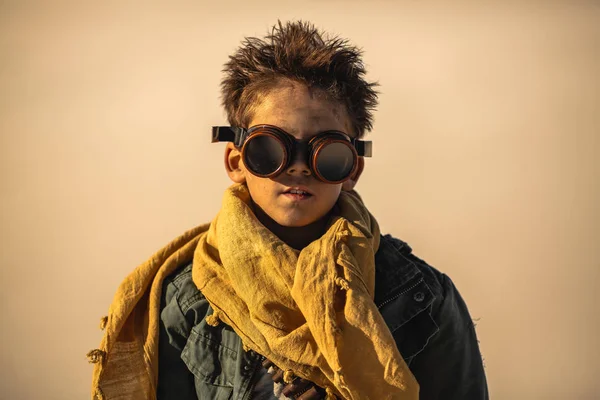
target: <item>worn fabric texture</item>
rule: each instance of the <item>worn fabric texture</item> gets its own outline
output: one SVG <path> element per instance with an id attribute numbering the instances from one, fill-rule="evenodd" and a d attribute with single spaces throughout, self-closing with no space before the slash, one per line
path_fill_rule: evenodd
<path id="1" fill-rule="evenodd" d="M 225 193 L 221 210 L 205 235 L 201 235 L 194 254 L 192 275 L 194 282 L 215 311 L 207 323 L 218 324 L 219 320 L 231 326 L 242 339 L 244 346 L 261 354 L 289 373 L 307 379 L 345 399 L 418 399 L 419 385 L 400 354 L 393 338 L 374 302 L 375 268 L 374 256 L 378 248 L 380 235 L 377 223 L 355 192 L 342 192 L 325 234 L 299 252 L 291 248 L 259 223 L 251 209 L 250 195 L 245 185 L 233 185 Z"/>
<path id="2" fill-rule="evenodd" d="M 99 348 L 88 352 L 88 361 L 95 364 L 92 376 L 92 400 L 101 400 L 125 399 L 130 400 L 155 400 L 158 371 L 158 340 L 161 291 L 164 279 L 183 263 L 191 261 L 201 234 L 208 229 L 209 223 L 189 230 L 154 254 L 151 258 L 136 268 L 119 286 L 109 310 L 109 316 L 102 319 L 101 326 L 105 331 Z"/>

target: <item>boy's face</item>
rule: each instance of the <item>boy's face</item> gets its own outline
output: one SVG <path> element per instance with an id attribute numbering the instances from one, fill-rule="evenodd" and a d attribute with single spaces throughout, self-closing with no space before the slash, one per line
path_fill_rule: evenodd
<path id="1" fill-rule="evenodd" d="M 312 174 L 304 157 L 293 160 L 285 171 L 273 178 L 263 178 L 255 176 L 247 170 L 238 151 L 230 145 L 227 154 L 229 175 L 236 182 L 246 182 L 251 196 L 255 204 L 272 219 L 280 225 L 288 227 L 302 227 L 317 221 L 328 213 L 336 203 L 343 185 L 346 190 L 350 190 L 357 178 L 344 184 L 330 184 L 319 181 Z M 263 124 L 275 125 L 301 141 L 309 139 L 319 133 L 328 130 L 337 130 L 353 136 L 350 120 L 343 105 L 326 99 L 299 83 L 286 83 L 262 97 L 262 101 L 256 108 L 248 127 Z M 285 192 L 297 187 L 309 192 L 310 196 L 299 196 Z"/>

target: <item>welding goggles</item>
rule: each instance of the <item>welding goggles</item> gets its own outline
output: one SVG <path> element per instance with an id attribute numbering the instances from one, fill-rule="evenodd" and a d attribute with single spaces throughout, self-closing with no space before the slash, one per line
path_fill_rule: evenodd
<path id="1" fill-rule="evenodd" d="M 241 153 L 244 164 L 251 173 L 259 177 L 272 178 L 285 171 L 297 156 L 305 157 L 307 163 L 313 175 L 322 182 L 333 184 L 341 183 L 347 180 L 354 174 L 358 167 L 358 157 L 371 157 L 372 149 L 372 141 L 364 141 L 353 138 L 342 132 L 333 130 L 322 132 L 307 140 L 298 140 L 294 137 L 280 128 L 272 125 L 256 125 L 248 129 L 236 127 L 222 126 L 216 126 L 212 128 L 212 142 L 232 142 Z"/>

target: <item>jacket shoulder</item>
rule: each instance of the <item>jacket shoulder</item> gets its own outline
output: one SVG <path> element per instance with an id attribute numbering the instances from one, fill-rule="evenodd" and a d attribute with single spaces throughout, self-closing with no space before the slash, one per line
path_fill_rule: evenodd
<path id="1" fill-rule="evenodd" d="M 444 294 L 444 282 L 446 278 L 445 274 L 414 254 L 410 245 L 406 242 L 389 234 L 381 235 L 380 246 L 375 256 L 376 266 L 376 297 L 385 295 L 396 287 L 407 286 L 422 281 L 426 284 L 431 291 L 436 303 L 440 301 Z"/>

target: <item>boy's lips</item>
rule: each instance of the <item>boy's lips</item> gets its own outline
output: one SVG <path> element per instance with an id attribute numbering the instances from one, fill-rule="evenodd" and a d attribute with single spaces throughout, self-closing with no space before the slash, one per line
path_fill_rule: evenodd
<path id="1" fill-rule="evenodd" d="M 314 195 L 309 189 L 303 186 L 294 186 L 286 188 L 283 192 L 283 194 L 296 194 L 312 196 Z"/>
<path id="2" fill-rule="evenodd" d="M 302 202 L 307 201 L 313 197 L 313 193 L 303 186 L 294 186 L 286 189 L 282 194 L 285 198 L 289 199 L 294 202 Z"/>

